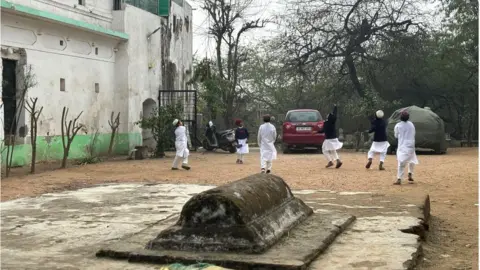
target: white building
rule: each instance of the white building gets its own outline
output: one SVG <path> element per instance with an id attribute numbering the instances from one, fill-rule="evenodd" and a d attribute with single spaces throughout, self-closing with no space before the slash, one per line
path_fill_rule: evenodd
<path id="1" fill-rule="evenodd" d="M 117 0 L 1 0 L 1 21 L 2 91 L 4 114 L 1 118 L 6 126 L 0 132 L 8 137 L 12 111 L 15 101 L 11 97 L 14 91 L 20 92 L 25 73 L 30 67 L 36 78 L 37 85 L 27 91 L 27 99 L 38 97 L 38 105 L 44 107 L 38 122 L 37 160 L 61 159 L 63 152 L 61 137 L 61 119 L 63 105 L 69 109 L 69 120 L 83 112 L 79 121 L 85 125 L 88 132 L 80 131 L 72 144 L 70 158 L 83 157 L 87 151 L 94 131 L 98 130 L 96 151 L 107 152 L 111 131 L 108 122 L 112 112 L 120 113 L 120 125 L 115 145 L 115 153 L 126 153 L 135 146 L 144 144 L 151 145 L 152 141 L 148 132 L 142 132 L 136 123 L 144 115 L 148 115 L 158 102 L 159 90 L 170 90 L 187 89 L 186 82 L 192 74 L 192 10 L 190 5 L 183 0 L 158 0 L 157 15 Z M 28 113 L 21 112 L 13 161 L 17 165 L 27 165 L 31 158 L 29 131 L 31 126 Z M 126 2 L 142 2 L 138 0 L 122 0 Z"/>

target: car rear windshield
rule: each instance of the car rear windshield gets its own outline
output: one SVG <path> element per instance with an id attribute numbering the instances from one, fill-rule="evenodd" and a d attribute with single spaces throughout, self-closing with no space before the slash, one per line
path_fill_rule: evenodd
<path id="1" fill-rule="evenodd" d="M 289 112 L 286 117 L 286 121 L 289 122 L 318 122 L 323 120 L 321 114 L 317 111 L 292 111 L 294 112 Z"/>

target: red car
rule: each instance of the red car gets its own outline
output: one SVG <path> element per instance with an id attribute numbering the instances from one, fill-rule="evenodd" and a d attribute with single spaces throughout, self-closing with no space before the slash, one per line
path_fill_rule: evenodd
<path id="1" fill-rule="evenodd" d="M 319 130 L 323 128 L 324 121 L 319 111 L 318 110 L 304 109 L 298 109 L 296 110 L 292 110 L 287 112 L 282 128 L 282 147 L 283 153 L 288 153 L 292 149 L 305 149 L 314 148 L 321 151 L 322 145 L 325 139 L 324 133 L 318 133 Z"/>

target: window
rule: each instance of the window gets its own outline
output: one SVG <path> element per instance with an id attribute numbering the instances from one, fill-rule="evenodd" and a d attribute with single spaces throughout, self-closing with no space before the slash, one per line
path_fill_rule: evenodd
<path id="1" fill-rule="evenodd" d="M 114 3 L 113 10 L 121 10 L 121 0 L 114 0 Z"/>
<path id="2" fill-rule="evenodd" d="M 99 93 L 99 83 L 95 83 L 95 93 Z"/>
<path id="3" fill-rule="evenodd" d="M 318 122 L 322 120 L 322 118 L 319 112 L 317 111 L 293 111 L 289 113 L 288 113 L 286 117 L 286 121 L 291 122 Z"/>
<path id="4" fill-rule="evenodd" d="M 78 5 L 85 5 L 85 0 L 78 0 Z"/>
<path id="5" fill-rule="evenodd" d="M 64 41 L 62 40 L 60 40 L 59 44 L 60 42 L 60 46 L 64 46 Z"/>
<path id="6" fill-rule="evenodd" d="M 60 81 L 60 91 L 66 91 L 65 83 L 65 79 L 63 78 L 61 78 Z"/>
<path id="7" fill-rule="evenodd" d="M 95 55 L 98 55 L 99 50 L 97 46 L 95 49 Z"/>

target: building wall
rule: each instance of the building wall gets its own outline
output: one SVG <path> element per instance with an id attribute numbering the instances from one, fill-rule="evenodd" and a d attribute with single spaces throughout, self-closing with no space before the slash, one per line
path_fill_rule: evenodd
<path id="1" fill-rule="evenodd" d="M 164 90 L 190 90 L 191 86 L 188 85 L 188 81 L 192 78 L 193 72 L 193 51 L 192 47 L 193 43 L 192 8 L 185 0 L 175 0 L 171 2 L 170 13 L 168 24 L 170 42 L 168 50 L 168 61 L 169 65 L 167 70 L 165 83 L 162 88 Z M 181 102 L 185 104 L 184 109 L 184 114 L 183 119 L 190 120 L 195 119 L 195 107 L 194 96 L 190 93 L 180 93 L 176 94 L 175 99 L 169 102 Z M 193 133 L 188 124 L 187 131 Z"/>
<path id="2" fill-rule="evenodd" d="M 51 12 L 63 16 L 101 26 L 107 28 L 111 28 L 112 18 L 113 1 L 109 0 L 85 0 L 85 6 L 78 5 L 78 0 L 7 0 L 11 3 L 25 5 L 39 10 Z"/>
<path id="3" fill-rule="evenodd" d="M 29 90 L 29 97 L 39 97 L 38 103 L 43 109 L 39 122 L 37 146 L 37 160 L 61 159 L 63 151 L 60 135 L 62 106 L 70 107 L 69 120 L 83 110 L 80 120 L 87 127 L 76 136 L 68 158 L 80 158 L 88 155 L 88 148 L 93 141 L 92 131 L 99 131 L 95 144 L 97 152 L 106 152 L 110 141 L 110 128 L 108 124 L 112 111 L 116 113 L 120 112 L 120 125 L 115 143 L 115 153 L 125 153 L 135 146 L 145 144 L 153 147 L 151 133 L 140 129 L 136 123 L 143 116 L 147 116 L 158 103 L 158 91 L 165 88 L 162 72 L 162 46 L 166 45 L 162 34 L 164 29 L 154 32 L 163 26 L 168 26 L 172 34 L 167 62 L 174 63 L 174 84 L 169 89 L 186 89 L 186 82 L 192 74 L 192 42 L 191 7 L 187 4 L 178 5 L 179 0 L 172 3 L 168 25 L 166 19 L 129 5 L 124 5 L 121 11 L 112 11 L 113 0 L 86 0 L 86 7 L 73 7 L 78 0 L 10 0 L 9 2 L 28 6 L 78 20 L 84 21 L 128 34 L 128 41 L 114 37 L 53 22 L 46 21 L 2 11 L 2 46 L 25 49 L 27 64 L 33 67 L 38 83 L 35 87 Z M 18 165 L 25 165 L 29 163 L 31 156 L 30 138 L 26 136 L 15 148 L 13 164 Z M 66 91 L 60 91 L 60 78 L 65 79 Z M 25 124 L 30 127 L 28 115 L 25 115 Z M 95 83 L 99 83 L 99 93 L 95 91 Z M 92 8 L 92 13 L 84 11 L 88 7 Z M 173 30 L 173 19 L 177 21 Z M 2 57 L 6 57 L 2 50 Z"/>
<path id="4" fill-rule="evenodd" d="M 192 8 L 185 2 L 183 7 L 172 1 L 168 25 L 166 19 L 155 15 L 130 5 L 126 5 L 122 11 L 113 11 L 113 30 L 129 33 L 129 40 L 117 53 L 117 62 L 126 57 L 130 58 L 126 63 L 117 65 L 117 70 L 125 75 L 119 77 L 117 90 L 122 92 L 118 99 L 119 104 L 129 108 L 128 118 L 124 119 L 128 122 L 126 133 L 134 134 L 142 134 L 142 143 L 154 148 L 154 145 L 150 133 L 141 130 L 135 123 L 143 116 L 148 116 L 151 108 L 143 106 L 154 102 L 158 107 L 158 90 L 177 90 L 186 89 L 186 82 L 191 76 L 193 61 L 192 45 L 193 37 L 191 21 L 192 15 Z M 168 41 L 161 32 L 166 30 L 171 32 L 170 47 L 167 62 L 174 63 L 175 69 L 170 71 L 174 74 L 173 83 L 173 89 L 167 89 L 162 79 L 162 46 L 166 46 Z M 132 146 L 139 143 L 136 135 L 129 141 Z M 176 19 L 175 28 L 173 23 Z"/>
<path id="5" fill-rule="evenodd" d="M 172 34 L 172 38 L 170 48 L 170 61 L 175 64 L 177 77 L 174 83 L 175 89 L 187 89 L 187 84 L 186 84 L 193 74 L 193 51 L 192 47 L 193 43 L 193 36 L 192 29 L 193 31 L 192 18 L 192 8 L 185 0 L 177 0 L 172 2 L 171 11 L 169 18 L 169 23 Z"/>
<path id="6" fill-rule="evenodd" d="M 85 155 L 86 148 L 90 145 L 92 133 L 99 132 L 98 142 L 103 145 L 98 148 L 105 152 L 108 146 L 110 129 L 108 122 L 112 109 L 120 110 L 125 107 L 116 107 L 114 99 L 115 79 L 115 54 L 114 49 L 119 44 L 118 40 L 113 39 L 57 24 L 18 16 L 12 14 L 2 13 L 1 21 L 2 25 L 2 46 L 25 49 L 27 65 L 31 66 L 37 82 L 36 86 L 28 90 L 27 99 L 38 97 L 38 106 L 44 106 L 38 122 L 38 160 L 62 158 L 63 152 L 61 141 L 61 119 L 63 105 L 69 109 L 68 119 L 75 117 L 83 110 L 79 121 L 86 126 L 79 133 L 72 148 L 71 157 L 77 158 Z M 28 163 L 30 159 L 30 138 L 27 136 L 18 142 L 15 151 L 14 163 L 21 165 Z M 24 122 L 29 130 L 31 126 L 28 114 L 24 114 Z M 2 52 L 2 58 L 14 58 L 18 56 Z M 65 79 L 65 91 L 60 91 L 60 79 Z M 124 145 L 122 151 L 128 150 L 128 142 L 118 142 Z M 94 85 L 98 84 L 98 94 Z"/>
<path id="7" fill-rule="evenodd" d="M 160 17 L 130 5 L 126 5 L 122 11 L 114 11 L 113 29 L 119 31 L 129 34 L 129 40 L 118 52 L 118 60 L 120 61 L 117 66 L 118 75 L 117 88 L 117 102 L 123 106 L 128 107 L 129 113 L 123 118 L 127 125 L 123 127 L 125 131 L 131 134 L 136 134 L 130 137 L 130 146 L 141 145 L 143 141 L 138 141 L 138 136 L 142 131 L 136 123 L 143 116 L 143 105 L 146 100 L 146 104 L 158 103 L 158 92 L 161 81 L 161 45 L 159 31 L 148 38 L 146 37 L 160 26 L 163 19 Z M 154 147 L 150 138 L 152 134 L 143 132 L 147 137 L 149 146 Z"/>

